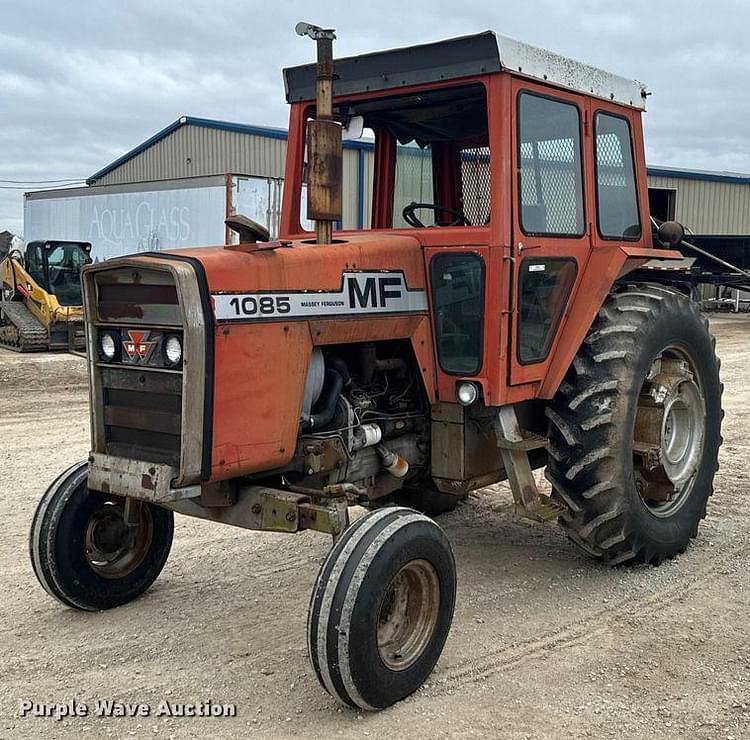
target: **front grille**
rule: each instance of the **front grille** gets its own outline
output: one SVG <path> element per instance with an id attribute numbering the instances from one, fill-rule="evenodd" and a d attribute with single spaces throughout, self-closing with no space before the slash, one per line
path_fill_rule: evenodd
<path id="1" fill-rule="evenodd" d="M 164 259 L 148 256 L 119 260 L 88 267 L 83 276 L 87 330 L 92 382 L 92 451 L 109 457 L 175 468 L 171 484 L 180 487 L 193 484 L 200 479 L 206 457 L 203 441 L 204 398 L 206 335 L 203 315 L 195 311 L 185 313 L 182 305 L 203 306 L 200 288 L 193 265 L 165 254 Z M 178 359 L 174 345 L 167 356 L 166 347 L 175 338 L 181 343 L 182 354 Z M 183 425 L 190 428 L 191 434 L 183 434 Z"/>
<path id="2" fill-rule="evenodd" d="M 157 463 L 164 463 L 179 469 L 182 414 L 182 374 L 175 372 L 155 371 L 151 369 L 101 367 L 101 375 L 104 406 L 103 412 L 106 452 L 111 455 Z"/>

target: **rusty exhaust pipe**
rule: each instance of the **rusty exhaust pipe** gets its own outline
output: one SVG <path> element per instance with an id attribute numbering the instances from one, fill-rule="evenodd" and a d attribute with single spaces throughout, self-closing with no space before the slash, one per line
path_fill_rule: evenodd
<path id="1" fill-rule="evenodd" d="M 332 117 L 333 51 L 334 29 L 324 29 L 301 21 L 294 29 L 299 36 L 308 36 L 316 42 L 317 51 L 316 98 L 316 118 L 307 123 L 308 187 L 307 218 L 315 221 L 316 244 L 328 244 L 332 242 L 333 223 L 342 219 L 342 166 L 343 162 L 341 126 Z"/>

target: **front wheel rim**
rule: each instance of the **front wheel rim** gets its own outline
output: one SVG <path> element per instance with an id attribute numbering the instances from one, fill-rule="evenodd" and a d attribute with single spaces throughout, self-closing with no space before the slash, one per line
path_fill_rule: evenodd
<path id="1" fill-rule="evenodd" d="M 440 603 L 440 584 L 437 572 L 432 564 L 424 559 L 410 561 L 399 570 L 388 585 L 378 614 L 377 637 L 378 651 L 383 664 L 392 671 L 403 671 L 415 664 L 431 641 L 437 627 Z"/>
<path id="2" fill-rule="evenodd" d="M 142 503 L 138 507 L 137 523 L 129 527 L 125 520 L 123 504 L 115 501 L 105 501 L 92 512 L 87 521 L 85 535 L 85 554 L 87 562 L 94 572 L 106 579 L 119 579 L 125 577 L 138 568 L 145 559 L 150 549 L 154 533 L 153 518 L 148 506 Z"/>

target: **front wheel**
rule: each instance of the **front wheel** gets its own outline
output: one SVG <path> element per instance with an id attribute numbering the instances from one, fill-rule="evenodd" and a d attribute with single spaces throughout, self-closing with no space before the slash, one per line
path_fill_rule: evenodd
<path id="1" fill-rule="evenodd" d="M 344 531 L 324 562 L 313 591 L 308 618 L 308 651 L 313 668 L 324 689 L 342 704 L 370 711 L 385 708 L 413 693 L 425 681 L 439 658 L 451 625 L 455 605 L 456 573 L 452 550 L 440 527 L 429 518 L 411 509 L 390 507 L 367 514 Z"/>
<path id="2" fill-rule="evenodd" d="M 98 611 L 122 605 L 138 597 L 148 589 L 161 572 L 170 551 L 173 535 L 173 512 L 146 502 L 130 501 L 132 509 L 126 515 L 124 499 L 88 489 L 88 464 L 84 461 L 68 469 L 48 488 L 38 506 L 32 524 L 29 543 L 32 566 L 37 579 L 49 594 L 67 606 L 83 610 Z"/>
<path id="3" fill-rule="evenodd" d="M 621 288 L 607 299 L 557 394 L 547 410 L 550 437 L 548 475 L 557 496 L 568 508 L 559 521 L 571 539 L 585 551 L 611 564 L 630 562 L 656 565 L 684 550 L 704 517 L 718 463 L 722 413 L 719 364 L 707 323 L 695 303 L 674 289 L 649 283 Z"/>

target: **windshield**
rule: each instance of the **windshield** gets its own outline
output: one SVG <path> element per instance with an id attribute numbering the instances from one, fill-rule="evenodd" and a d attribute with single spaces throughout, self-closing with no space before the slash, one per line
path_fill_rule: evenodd
<path id="1" fill-rule="evenodd" d="M 55 295 L 62 306 L 80 306 L 82 302 L 82 294 L 80 278 L 82 267 L 91 261 L 89 254 L 81 245 L 73 243 L 60 243 L 49 246 L 46 255 L 49 291 Z"/>
<path id="2" fill-rule="evenodd" d="M 355 116 L 362 116 L 366 138 L 356 141 L 344 141 L 343 228 L 393 228 L 461 226 L 484 226 L 490 221 L 490 148 L 485 87 L 479 83 L 364 100 L 339 102 L 334 108 L 334 118 L 345 124 Z M 305 191 L 302 185 L 303 224 L 310 229 L 310 224 L 305 222 Z M 309 109 L 308 120 L 314 115 L 314 109 Z"/>

